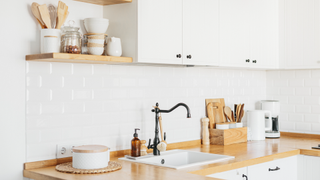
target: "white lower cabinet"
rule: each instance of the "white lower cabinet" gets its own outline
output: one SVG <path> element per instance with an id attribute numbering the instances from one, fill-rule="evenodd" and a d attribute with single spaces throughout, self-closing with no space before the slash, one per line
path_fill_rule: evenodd
<path id="1" fill-rule="evenodd" d="M 219 173 L 215 173 L 215 174 L 208 175 L 208 177 L 219 178 L 219 179 L 232 180 L 243 180 L 247 179 L 243 177 L 243 175 L 247 176 L 247 167 L 245 167 L 241 168 L 232 170 Z"/>
<path id="2" fill-rule="evenodd" d="M 320 178 L 320 157 L 310 156 L 303 156 L 302 163 L 299 169 L 302 171 L 300 175 L 299 176 L 299 180 L 319 180 Z"/>
<path id="3" fill-rule="evenodd" d="M 248 174 L 249 180 L 283 180 L 288 179 L 293 180 L 297 180 L 298 176 L 298 168 L 297 163 L 298 165 L 298 160 L 297 156 L 293 156 L 291 157 L 285 158 L 272 161 L 255 165 L 251 166 L 248 166 Z"/>
<path id="4" fill-rule="evenodd" d="M 299 156 L 293 156 L 291 157 L 285 158 L 272 161 L 242 168 L 209 175 L 207 176 L 221 179 L 230 180 L 298 180 L 298 173 L 300 178 L 300 174 L 301 176 L 298 166 L 298 160 Z M 320 169 L 320 158 L 318 164 L 318 169 Z M 319 174 L 315 176 L 320 177 Z M 308 180 L 310 179 L 306 179 L 304 180 Z"/>

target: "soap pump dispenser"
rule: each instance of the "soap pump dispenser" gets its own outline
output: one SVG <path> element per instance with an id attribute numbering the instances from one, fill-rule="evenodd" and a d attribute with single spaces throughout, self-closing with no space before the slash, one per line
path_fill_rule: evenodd
<path id="1" fill-rule="evenodd" d="M 139 137 L 138 139 L 138 135 L 137 130 L 141 130 L 137 128 L 135 130 L 134 136 L 133 134 L 134 137 L 131 142 L 131 156 L 134 157 L 139 157 L 140 155 L 140 151 L 141 143 Z"/>

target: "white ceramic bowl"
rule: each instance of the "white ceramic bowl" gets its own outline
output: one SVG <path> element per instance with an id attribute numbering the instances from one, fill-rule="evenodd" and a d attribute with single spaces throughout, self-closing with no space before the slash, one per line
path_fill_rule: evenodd
<path id="1" fill-rule="evenodd" d="M 88 51 L 89 54 L 94 55 L 102 55 L 104 51 L 104 47 L 87 47 Z"/>
<path id="2" fill-rule="evenodd" d="M 88 18 L 84 20 L 84 26 L 87 32 L 90 33 L 105 33 L 107 30 L 109 25 L 109 21 L 108 19 L 100 18 Z"/>

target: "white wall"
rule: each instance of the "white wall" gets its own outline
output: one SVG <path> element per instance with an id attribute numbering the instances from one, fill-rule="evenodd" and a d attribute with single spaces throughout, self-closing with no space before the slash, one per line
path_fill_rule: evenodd
<path id="1" fill-rule="evenodd" d="M 0 80 L 1 84 L 0 93 L 0 141 L 2 145 L 0 152 L 0 179 L 15 180 L 22 179 L 23 163 L 26 162 L 26 152 L 25 99 L 26 88 L 25 87 L 25 55 L 39 53 L 39 32 L 40 28 L 33 16 L 32 16 L 30 7 L 34 0 L 20 0 L 18 1 L 1 1 L 0 4 L 2 8 L 0 12 L 1 22 L 1 26 L 0 30 L 1 34 L 0 57 L 1 61 L 0 72 Z M 80 23 L 79 19 L 87 17 L 102 17 L 102 7 L 69 0 L 63 0 L 69 7 L 70 14 L 68 19 L 75 19 L 78 26 Z M 57 6 L 59 0 L 37 0 L 38 4 L 51 3 Z"/>
<path id="2" fill-rule="evenodd" d="M 281 104 L 280 129 L 282 131 L 317 134 L 320 134 L 320 70 L 289 70 L 285 71 L 267 71 L 267 98 L 280 100 Z"/>
<path id="3" fill-rule="evenodd" d="M 167 134 L 168 143 L 200 139 L 200 119 L 205 116 L 205 98 L 225 98 L 226 104 L 230 106 L 234 103 L 246 103 L 246 109 L 254 109 L 257 101 L 266 98 L 266 71 L 231 70 L 225 69 L 221 70 L 210 68 L 165 67 L 143 66 L 109 65 L 74 64 L 30 62 L 27 65 L 27 119 L 26 123 L 27 139 L 27 161 L 35 161 L 55 158 L 55 146 L 59 143 L 96 143 L 108 145 L 113 150 L 130 149 L 130 142 L 133 137 L 134 128 L 138 127 L 141 129 L 139 138 L 146 139 L 154 137 L 154 114 L 150 111 L 157 101 L 162 109 L 168 109 L 180 102 L 184 102 L 190 107 L 192 118 L 186 119 L 186 111 L 182 106 L 169 114 L 162 114 L 164 127 Z"/>

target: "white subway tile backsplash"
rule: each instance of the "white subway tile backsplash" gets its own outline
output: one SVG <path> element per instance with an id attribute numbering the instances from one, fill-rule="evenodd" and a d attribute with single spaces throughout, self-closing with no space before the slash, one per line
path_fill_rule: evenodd
<path id="1" fill-rule="evenodd" d="M 303 96 L 289 96 L 288 99 L 288 103 L 291 104 L 303 104 Z"/>
<path id="2" fill-rule="evenodd" d="M 295 77 L 295 71 L 280 71 L 280 78 L 283 79 L 294 79 Z"/>
<path id="3" fill-rule="evenodd" d="M 320 103 L 320 98 L 317 96 L 308 96 L 304 97 L 304 103 L 310 105 L 319 105 Z"/>
<path id="4" fill-rule="evenodd" d="M 41 87 L 48 88 L 59 88 L 63 87 L 63 77 L 58 75 L 48 75 L 50 76 L 44 75 L 46 76 L 41 76 Z"/>
<path id="5" fill-rule="evenodd" d="M 318 88 L 314 88 L 310 89 L 312 90 L 312 94 L 311 92 L 312 95 L 320 96 L 320 87 Z"/>
<path id="6" fill-rule="evenodd" d="M 311 78 L 309 79 L 305 79 L 304 82 L 304 86 L 307 87 L 319 87 L 320 83 L 319 79 L 317 78 Z"/>
<path id="7" fill-rule="evenodd" d="M 51 76 L 67 75 L 71 75 L 72 74 L 73 64 L 65 63 L 51 63 L 52 67 L 52 71 Z"/>
<path id="8" fill-rule="evenodd" d="M 59 114 L 63 113 L 63 107 L 61 102 L 43 102 L 42 105 L 42 114 Z"/>
<path id="9" fill-rule="evenodd" d="M 283 95 L 294 95 L 295 93 L 295 89 L 293 88 L 288 88 L 290 87 L 286 88 L 280 88 L 280 94 Z"/>
<path id="10" fill-rule="evenodd" d="M 294 87 L 303 87 L 304 85 L 304 79 L 290 79 L 289 82 L 289 86 Z"/>
<path id="11" fill-rule="evenodd" d="M 296 113 L 311 113 L 311 106 L 307 105 L 296 105 L 295 110 L 296 108 Z"/>
<path id="12" fill-rule="evenodd" d="M 305 122 L 310 122 L 319 123 L 320 122 L 319 119 L 319 114 L 305 114 L 305 118 L 304 116 Z"/>
<path id="13" fill-rule="evenodd" d="M 320 78 L 320 70 L 311 70 L 312 77 L 315 78 Z"/>
<path id="14" fill-rule="evenodd" d="M 288 116 L 288 121 L 291 122 L 303 122 L 304 120 L 304 115 L 302 114 L 290 113 Z"/>
<path id="15" fill-rule="evenodd" d="M 88 89 L 75 89 L 77 90 L 73 90 L 73 100 L 91 100 L 93 97 L 93 93 L 91 89 L 87 90 Z"/>
<path id="16" fill-rule="evenodd" d="M 42 101 L 43 102 L 50 101 L 51 99 L 51 93 L 52 93 L 50 89 L 34 89 L 28 88 L 27 91 L 27 101 L 34 102 L 38 102 Z"/>
<path id="17" fill-rule="evenodd" d="M 273 86 L 278 87 L 287 87 L 289 84 L 288 80 L 284 79 L 277 79 L 273 80 Z"/>
<path id="18" fill-rule="evenodd" d="M 285 131 L 320 134 L 320 96 L 320 78 L 320 70 L 288 70 L 284 71 L 267 71 L 267 98 L 280 99 L 281 105 L 281 123 L 280 130 Z M 284 82 L 288 81 L 290 87 L 284 87 L 280 82 L 286 83 Z M 280 94 L 277 94 L 277 89 L 280 89 Z"/>
<path id="19" fill-rule="evenodd" d="M 80 88 L 84 87 L 84 78 L 81 76 L 64 76 L 63 81 L 63 87 L 66 88 Z"/>
<path id="20" fill-rule="evenodd" d="M 309 70 L 296 70 L 295 72 L 296 78 L 310 78 L 311 76 L 311 71 Z"/>
<path id="21" fill-rule="evenodd" d="M 73 74 L 76 75 L 82 75 L 80 76 L 87 75 L 92 75 L 93 73 L 93 66 L 95 65 L 87 64 L 73 64 Z"/>
<path id="22" fill-rule="evenodd" d="M 311 124 L 310 123 L 306 123 L 298 122 L 300 123 L 296 123 L 296 127 L 295 128 L 297 129 L 294 129 L 298 131 L 307 132 L 305 131 L 310 132 L 311 130 Z"/>
<path id="23" fill-rule="evenodd" d="M 311 88 L 305 87 L 299 87 L 295 88 L 295 95 L 302 96 L 306 96 L 311 95 Z"/>
<path id="24" fill-rule="evenodd" d="M 70 114 L 71 113 L 83 113 L 84 111 L 84 103 L 82 102 L 69 102 L 67 103 L 63 103 L 64 109 L 64 113 Z"/>
<path id="25" fill-rule="evenodd" d="M 27 157 L 28 161 L 35 161 L 55 158 L 55 145 L 62 142 L 74 142 L 99 143 L 107 145 L 113 150 L 130 149 L 130 140 L 132 139 L 133 129 L 137 127 L 141 129 L 139 137 L 146 139 L 154 137 L 154 114 L 151 110 L 155 103 L 159 101 L 161 109 L 169 109 L 179 102 L 184 102 L 190 107 L 192 118 L 186 119 L 186 109 L 179 107 L 171 113 L 163 113 L 163 124 L 168 135 L 168 143 L 199 139 L 201 127 L 200 119 L 205 116 L 205 98 L 225 98 L 226 103 L 231 106 L 235 103 L 246 103 L 246 110 L 256 108 L 256 103 L 262 99 L 266 99 L 266 93 L 274 91 L 274 96 L 282 98 L 285 103 L 289 102 L 288 96 L 283 97 L 280 93 L 281 87 L 267 88 L 266 71 L 254 71 L 205 68 L 199 67 L 194 68 L 145 66 L 107 65 L 48 63 L 38 63 L 28 62 L 26 79 L 27 91 L 27 144 L 28 148 Z M 282 121 L 288 120 L 288 114 L 295 113 L 295 105 L 305 105 L 300 103 L 286 108 L 288 112 L 283 116 Z M 303 95 L 296 97 L 292 94 L 291 102 L 300 102 Z M 41 153 L 32 153 L 37 147 Z M 273 73 L 276 77 L 280 78 L 280 73 Z M 317 109 L 311 106 L 311 111 Z M 273 83 L 273 80 L 267 79 Z"/>

